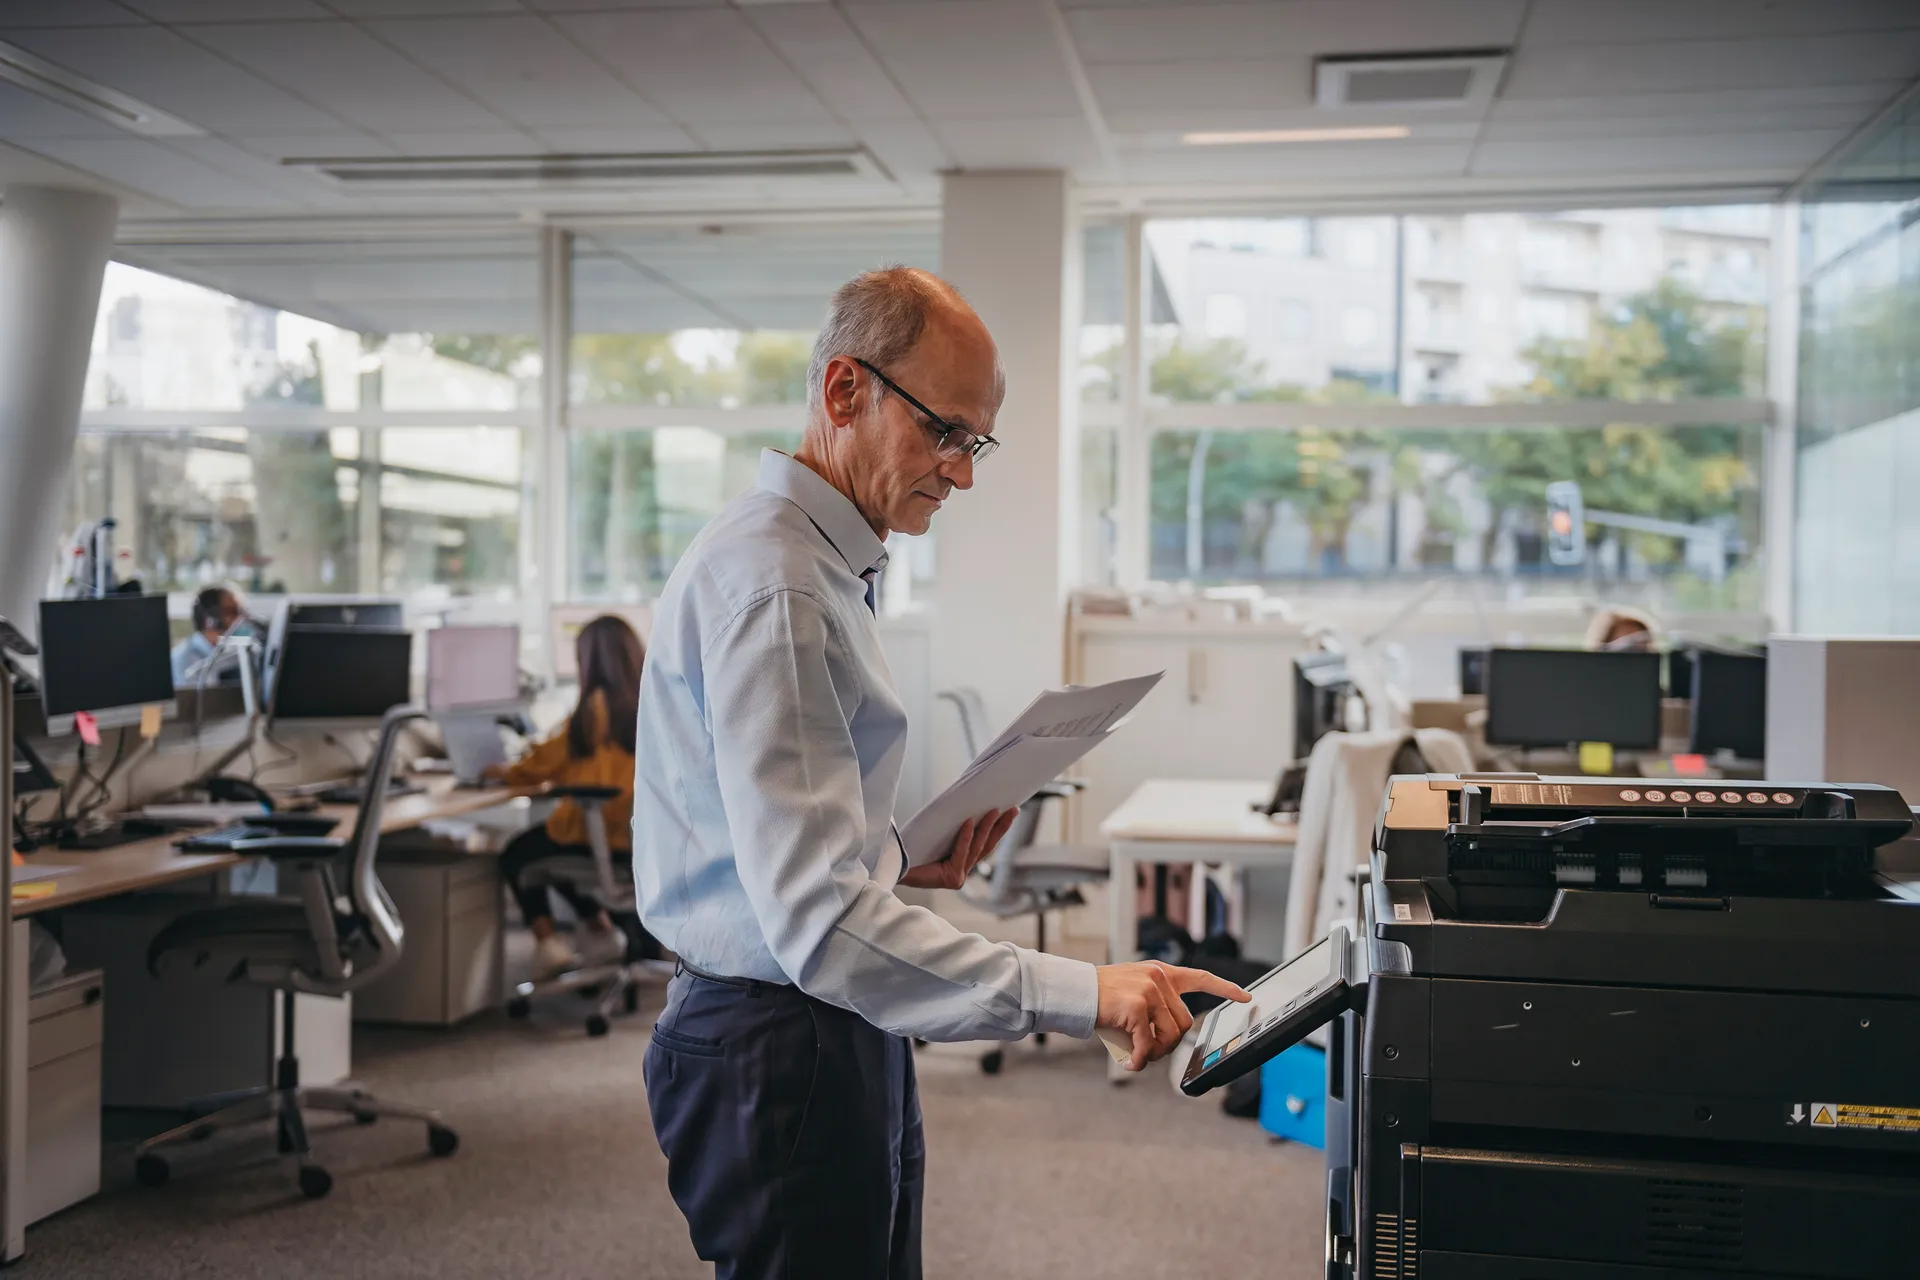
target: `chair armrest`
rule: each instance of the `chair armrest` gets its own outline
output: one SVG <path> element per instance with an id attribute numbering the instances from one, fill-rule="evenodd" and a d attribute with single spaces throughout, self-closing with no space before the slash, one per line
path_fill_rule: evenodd
<path id="1" fill-rule="evenodd" d="M 553 786 L 543 793 L 547 797 L 580 801 L 593 801 L 606 802 L 616 798 L 623 793 L 620 787 L 579 784 Z"/>

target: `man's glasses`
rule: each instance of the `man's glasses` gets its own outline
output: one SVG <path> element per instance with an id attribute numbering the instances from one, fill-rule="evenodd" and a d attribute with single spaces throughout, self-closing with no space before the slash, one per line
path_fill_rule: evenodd
<path id="1" fill-rule="evenodd" d="M 932 411 L 866 360 L 855 357 L 855 361 L 927 419 L 923 425 L 936 435 L 935 452 L 950 459 L 970 454 L 974 463 L 983 461 L 998 449 L 1000 442 L 991 435 L 977 433 L 963 426 L 946 421 Z"/>

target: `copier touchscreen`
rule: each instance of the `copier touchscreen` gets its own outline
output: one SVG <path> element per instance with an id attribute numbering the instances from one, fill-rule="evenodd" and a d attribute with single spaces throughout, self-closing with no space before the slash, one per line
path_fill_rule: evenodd
<path id="1" fill-rule="evenodd" d="M 1344 1007 L 1348 992 L 1347 972 L 1348 930 L 1337 924 L 1327 937 L 1287 963 L 1272 970 L 1247 988 L 1251 1000 L 1245 1003 L 1228 1002 L 1216 1007 L 1202 1023 L 1201 1035 L 1182 1080 L 1182 1090 L 1196 1096 L 1249 1071 L 1300 1040 Z"/>

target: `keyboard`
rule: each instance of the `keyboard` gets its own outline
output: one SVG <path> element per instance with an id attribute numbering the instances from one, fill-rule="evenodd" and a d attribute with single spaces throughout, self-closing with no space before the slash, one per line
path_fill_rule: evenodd
<path id="1" fill-rule="evenodd" d="M 222 852 L 231 850 L 236 842 L 288 836 L 326 836 L 337 824 L 334 819 L 304 814 L 268 814 L 227 825 L 213 830 L 195 833 L 176 841 L 176 847 L 188 852 Z"/>
<path id="2" fill-rule="evenodd" d="M 359 784 L 348 784 L 321 791 L 315 798 L 322 804 L 345 804 L 358 805 L 362 801 L 363 789 Z M 398 781 L 389 783 L 386 793 L 387 799 L 419 793 L 425 789 L 411 782 Z"/>

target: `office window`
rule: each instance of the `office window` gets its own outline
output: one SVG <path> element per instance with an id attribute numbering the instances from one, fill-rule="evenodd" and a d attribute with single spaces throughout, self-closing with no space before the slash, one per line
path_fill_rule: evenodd
<path id="1" fill-rule="evenodd" d="M 799 430 L 725 435 L 700 427 L 663 427 L 653 429 L 577 432 L 570 438 L 568 451 L 571 501 L 572 596 L 584 600 L 637 601 L 655 597 L 678 559 L 703 525 L 730 499 L 753 484 L 763 447 L 791 451 L 799 445 Z"/>
<path id="2" fill-rule="evenodd" d="M 1377 341 L 1379 334 L 1378 317 L 1372 309 L 1364 306 L 1349 306 L 1342 311 L 1342 339 L 1348 348 L 1362 348 L 1371 346 Z"/>
<path id="3" fill-rule="evenodd" d="M 1920 635 L 1920 429 L 1920 185 L 1920 97 L 1910 94 L 1874 131 L 1861 138 L 1809 183 L 1801 204 L 1801 276 L 1794 627 L 1805 632 Z"/>
<path id="4" fill-rule="evenodd" d="M 195 431 L 123 433 L 83 432 L 77 443 L 69 479 L 63 542 L 80 524 L 112 515 L 117 519 L 116 546 L 125 553 L 119 576 L 139 578 L 147 590 L 190 591 L 214 582 L 232 581 L 255 593 L 360 591 L 358 432 L 329 430 L 252 432 L 237 428 Z M 68 566 L 56 564 L 53 584 L 64 581 Z"/>
<path id="5" fill-rule="evenodd" d="M 379 590 L 419 601 L 448 597 L 489 597 L 505 601 L 517 594 L 522 496 L 522 432 L 511 427 L 411 427 L 383 429 L 377 433 L 378 459 L 362 459 L 360 475 L 377 475 L 380 516 Z"/>
<path id="6" fill-rule="evenodd" d="M 1109 223 L 1091 223 L 1082 229 L 1082 301 L 1076 378 L 1083 404 L 1116 404 L 1121 397 L 1120 374 L 1124 342 L 1125 238 L 1122 227 Z"/>
<path id="7" fill-rule="evenodd" d="M 1523 583 L 1528 593 L 1574 594 L 1627 585 L 1675 608 L 1744 611 L 1757 609 L 1760 461 L 1764 427 L 1543 426 L 1411 429 L 1171 430 L 1156 433 L 1152 445 L 1152 571 L 1154 578 L 1277 583 L 1295 587 L 1343 581 L 1485 576 Z M 1554 566 L 1544 554 L 1545 486 L 1554 479 L 1579 479 L 1591 523 L 1589 563 L 1574 567 Z"/>

